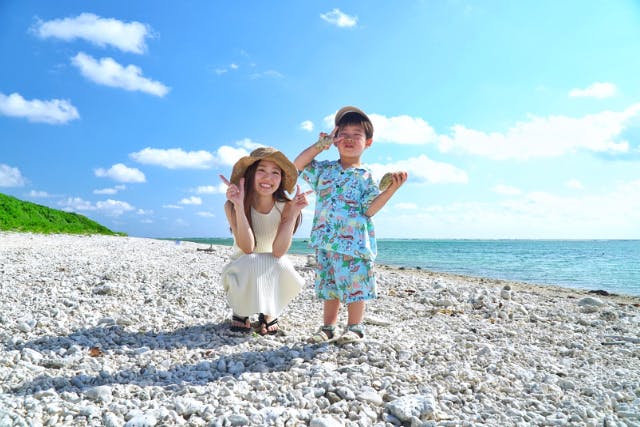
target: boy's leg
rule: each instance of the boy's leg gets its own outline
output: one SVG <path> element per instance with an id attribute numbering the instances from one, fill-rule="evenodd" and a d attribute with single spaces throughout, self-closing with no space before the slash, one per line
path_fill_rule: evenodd
<path id="1" fill-rule="evenodd" d="M 357 301 L 347 305 L 348 315 L 348 320 L 347 325 L 354 325 L 362 323 L 364 316 L 365 311 L 366 303 L 365 301 Z"/>
<path id="2" fill-rule="evenodd" d="M 333 299 L 331 300 L 325 300 L 324 303 L 323 324 L 326 326 L 330 325 L 334 325 L 337 323 L 340 305 L 340 299 Z"/>

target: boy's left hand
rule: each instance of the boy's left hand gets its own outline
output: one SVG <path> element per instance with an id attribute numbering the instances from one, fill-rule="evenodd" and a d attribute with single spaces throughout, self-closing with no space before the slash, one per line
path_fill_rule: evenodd
<path id="1" fill-rule="evenodd" d="M 384 191 L 395 191 L 407 181 L 408 177 L 408 173 L 405 171 L 401 171 L 397 172 L 393 172 L 392 175 L 392 179 L 391 183 L 387 189 Z"/>

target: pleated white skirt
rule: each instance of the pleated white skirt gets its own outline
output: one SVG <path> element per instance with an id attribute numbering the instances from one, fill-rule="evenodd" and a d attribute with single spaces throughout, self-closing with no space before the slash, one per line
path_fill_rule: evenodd
<path id="1" fill-rule="evenodd" d="M 305 280 L 298 274 L 293 265 L 286 255 L 279 258 L 274 257 L 271 253 L 253 253 L 242 255 L 225 266 L 222 272 L 222 284 L 227 296 L 228 301 L 234 313 L 240 316 L 248 316 L 258 313 L 262 313 L 274 317 L 278 317 L 284 309 L 301 290 Z"/>

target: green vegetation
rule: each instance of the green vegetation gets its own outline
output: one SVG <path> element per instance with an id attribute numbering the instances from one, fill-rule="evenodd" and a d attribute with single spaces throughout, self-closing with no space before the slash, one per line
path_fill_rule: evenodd
<path id="1" fill-rule="evenodd" d="M 62 211 L 25 201 L 0 193 L 0 230 L 7 231 L 30 232 L 39 233 L 94 234 L 123 235 L 123 233 L 117 233 L 81 215 Z"/>

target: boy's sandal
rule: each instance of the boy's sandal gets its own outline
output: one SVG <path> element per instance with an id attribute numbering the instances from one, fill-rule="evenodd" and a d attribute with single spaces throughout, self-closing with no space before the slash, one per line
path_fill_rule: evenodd
<path id="1" fill-rule="evenodd" d="M 249 318 L 248 316 L 244 317 L 238 316 L 234 314 L 233 316 L 232 314 L 232 321 L 235 322 L 241 323 L 244 325 L 242 326 L 232 323 L 231 327 L 230 325 L 230 330 L 233 332 L 242 332 L 246 333 L 251 332 L 251 327 L 246 325 Z"/>
<path id="2" fill-rule="evenodd" d="M 276 335 L 279 331 L 278 320 L 276 317 L 269 322 L 266 321 L 264 314 L 260 313 L 259 315 L 260 335 Z M 277 328 L 269 330 L 269 328 L 273 327 L 274 326 Z M 263 332 L 263 330 L 266 331 L 267 332 Z"/>
<path id="3" fill-rule="evenodd" d="M 332 325 L 326 326 L 323 326 L 308 339 L 308 342 L 314 344 L 318 344 L 326 342 L 333 342 L 336 338 L 335 326 Z"/>
<path id="4" fill-rule="evenodd" d="M 343 335 L 338 339 L 337 344 L 345 344 L 350 343 L 357 342 L 363 339 L 365 335 L 364 332 L 364 327 L 361 323 L 359 324 L 348 325 Z"/>

